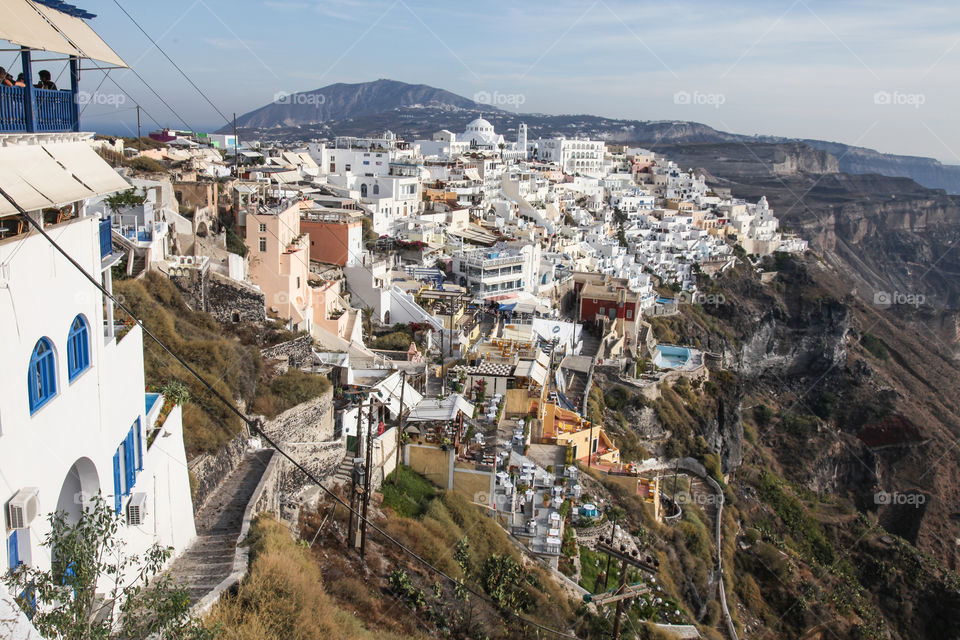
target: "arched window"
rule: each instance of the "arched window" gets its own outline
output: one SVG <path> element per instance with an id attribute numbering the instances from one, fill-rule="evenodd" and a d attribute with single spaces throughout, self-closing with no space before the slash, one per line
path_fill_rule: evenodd
<path id="1" fill-rule="evenodd" d="M 52 344 L 48 338 L 41 338 L 36 345 L 31 356 L 28 372 L 28 386 L 30 413 L 34 413 L 56 395 L 56 375 L 55 356 Z"/>
<path id="2" fill-rule="evenodd" d="M 360 188 L 361 196 L 362 198 L 366 198 L 368 194 L 368 189 L 366 184 L 364 183 L 365 184 L 361 184 L 361 190 Z"/>
<path id="3" fill-rule="evenodd" d="M 71 381 L 88 368 L 90 364 L 89 338 L 87 324 L 82 315 L 77 315 L 71 325 L 68 337 L 67 346 L 68 368 L 68 380 Z"/>
<path id="4" fill-rule="evenodd" d="M 379 185 L 378 184 L 374 184 L 373 189 L 373 195 L 379 195 L 380 191 Z"/>

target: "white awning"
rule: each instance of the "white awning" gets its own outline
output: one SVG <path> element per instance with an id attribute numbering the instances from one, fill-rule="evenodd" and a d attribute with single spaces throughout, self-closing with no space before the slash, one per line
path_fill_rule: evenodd
<path id="1" fill-rule="evenodd" d="M 0 38 L 28 48 L 49 51 L 74 56 L 84 57 L 83 53 L 76 48 L 41 15 L 33 3 L 26 0 L 3 0 L 3 17 L 0 21 Z"/>
<path id="2" fill-rule="evenodd" d="M 81 57 L 101 61 L 108 64 L 126 68 L 128 66 L 112 48 L 103 41 L 100 37 L 84 20 L 67 14 L 47 6 L 34 3 L 33 6 L 44 15 L 69 42 L 82 52 Z"/>
<path id="3" fill-rule="evenodd" d="M 0 23 L 0 38 L 32 49 L 48 51 L 97 60 L 113 65 L 127 67 L 126 63 L 107 45 L 85 21 L 55 9 L 26 0 L 3 0 L 3 19 Z"/>
<path id="4" fill-rule="evenodd" d="M 95 195 L 93 191 L 80 182 L 57 162 L 43 147 L 36 145 L 16 145 L 3 149 L 10 161 L 14 162 L 21 177 L 54 204 L 61 205 L 84 199 Z"/>
<path id="5" fill-rule="evenodd" d="M 300 175 L 298 171 L 283 171 L 269 174 L 272 178 L 276 179 L 277 183 L 286 184 L 295 183 L 300 181 Z"/>
<path id="6" fill-rule="evenodd" d="M 4 149 L 0 147 L 0 187 L 23 208 L 28 211 L 52 207 L 53 203 L 31 186 L 17 173 L 15 164 L 7 159 L 7 156 L 3 153 Z M 17 209 L 5 198 L 0 197 L 0 217 L 18 213 Z"/>
<path id="7" fill-rule="evenodd" d="M 86 142 L 72 142 L 68 143 L 50 143 L 42 146 L 48 152 L 73 175 L 97 195 L 102 195 L 132 188 L 129 184 L 104 160 Z"/>
<path id="8" fill-rule="evenodd" d="M 129 188 L 128 184 L 101 158 L 84 141 L 43 145 L 11 145 L 0 148 L 0 186 L 26 211 L 55 208 L 91 197 Z M 0 215 L 9 215 L 17 212 L 16 208 L 5 199 L 0 198 Z"/>

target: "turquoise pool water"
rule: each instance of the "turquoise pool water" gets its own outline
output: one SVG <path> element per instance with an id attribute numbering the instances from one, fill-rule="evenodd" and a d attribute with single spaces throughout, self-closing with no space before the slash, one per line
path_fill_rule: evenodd
<path id="1" fill-rule="evenodd" d="M 145 414 L 150 412 L 151 409 L 157 401 L 160 396 L 160 393 L 145 393 Z"/>
<path id="2" fill-rule="evenodd" d="M 681 368 L 687 365 L 690 359 L 690 349 L 683 347 L 679 347 L 663 345 L 659 345 L 655 348 L 656 352 L 654 363 L 658 368 Z"/>

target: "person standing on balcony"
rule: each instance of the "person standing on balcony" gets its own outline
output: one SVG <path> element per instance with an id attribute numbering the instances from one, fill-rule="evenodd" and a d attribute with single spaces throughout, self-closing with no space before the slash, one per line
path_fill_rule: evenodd
<path id="1" fill-rule="evenodd" d="M 34 87 L 40 89 L 53 90 L 57 90 L 56 84 L 52 81 L 50 71 L 46 70 L 42 70 L 38 73 L 40 80 Z"/>
<path id="2" fill-rule="evenodd" d="M 13 86 L 13 79 L 11 75 L 6 72 L 5 68 L 0 67 L 0 85 L 5 86 Z"/>
<path id="3" fill-rule="evenodd" d="M 25 88 L 26 86 L 23 73 L 19 73 L 17 78 L 15 82 L 13 84 L 17 87 Z"/>

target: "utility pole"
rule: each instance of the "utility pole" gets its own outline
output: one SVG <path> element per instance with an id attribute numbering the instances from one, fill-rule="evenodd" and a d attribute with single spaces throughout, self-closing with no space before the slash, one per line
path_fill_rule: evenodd
<path id="1" fill-rule="evenodd" d="M 405 381 L 406 377 L 406 372 L 404 369 L 401 373 L 400 408 L 398 418 L 398 429 L 396 453 L 396 459 L 394 485 L 398 486 L 401 456 L 402 440 L 404 425 L 404 390 L 406 385 Z"/>
<path id="2" fill-rule="evenodd" d="M 139 104 L 136 107 L 137 116 L 138 148 L 138 153 L 142 153 L 142 144 L 141 123 L 141 119 L 140 114 L 141 108 Z"/>
<path id="3" fill-rule="evenodd" d="M 373 414 L 374 400 L 371 398 L 368 408 L 368 424 L 366 442 L 365 472 L 363 496 L 362 519 L 360 525 L 361 536 L 360 541 L 360 553 L 361 559 L 365 559 L 365 551 L 367 518 L 371 486 L 372 446 L 372 436 Z"/>
<path id="4" fill-rule="evenodd" d="M 355 502 L 357 494 L 357 476 L 356 461 L 359 456 L 359 452 L 361 421 L 363 403 L 361 398 L 360 404 L 357 409 L 357 424 L 354 449 L 353 454 L 354 465 L 351 474 L 350 507 L 348 530 L 348 546 L 355 545 L 354 514 L 357 506 Z"/>
<path id="5" fill-rule="evenodd" d="M 621 617 L 623 610 L 623 600 L 618 600 L 615 615 L 613 634 L 613 640 L 619 640 L 620 636 L 621 621 Z M 627 559 L 623 558 L 620 569 L 621 573 L 619 586 L 621 591 L 626 584 L 627 578 Z"/>
<path id="6" fill-rule="evenodd" d="M 627 578 L 627 566 L 632 565 L 651 575 L 656 575 L 659 562 L 651 557 L 641 558 L 638 550 L 627 551 L 625 546 L 621 544 L 619 549 L 614 547 L 614 536 L 612 532 L 608 540 L 601 537 L 596 544 L 596 550 L 608 553 L 608 558 L 615 557 L 621 561 L 619 587 L 617 593 L 617 604 L 613 632 L 613 640 L 620 640 L 620 624 L 624 600 L 632 597 L 634 594 L 625 589 Z"/>
<path id="7" fill-rule="evenodd" d="M 237 127 L 236 114 L 234 111 L 233 116 L 233 123 L 234 145 L 234 159 L 235 177 L 239 180 L 239 170 L 238 166 L 239 156 L 239 141 L 237 135 Z"/>

